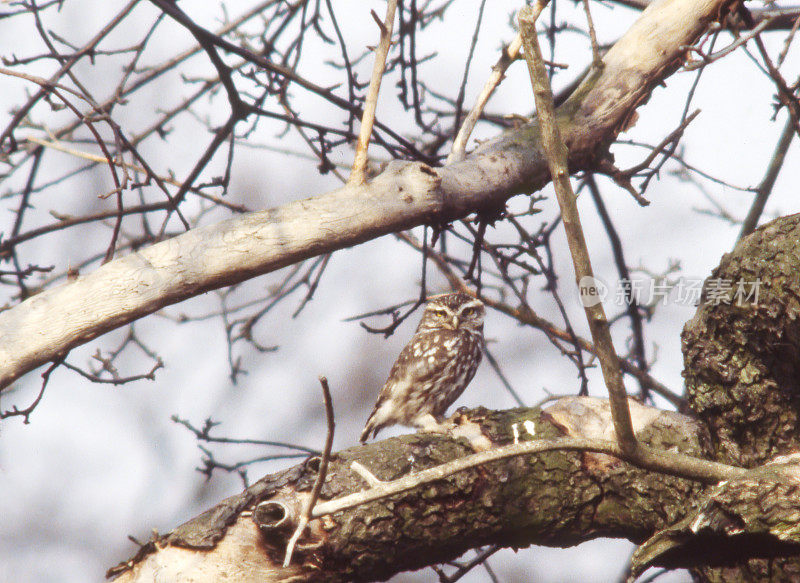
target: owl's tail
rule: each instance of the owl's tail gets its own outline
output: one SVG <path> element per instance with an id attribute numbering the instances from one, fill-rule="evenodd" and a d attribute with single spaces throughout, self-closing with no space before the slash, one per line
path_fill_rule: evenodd
<path id="1" fill-rule="evenodd" d="M 375 437 L 382 428 L 388 425 L 392 424 L 391 411 L 390 405 L 384 398 L 380 397 L 367 421 L 360 437 L 360 442 L 365 443 L 370 437 Z"/>
<path id="2" fill-rule="evenodd" d="M 370 438 L 370 434 L 373 430 L 373 426 L 368 422 L 363 431 L 359 439 L 360 443 L 364 443 Z"/>
<path id="3" fill-rule="evenodd" d="M 373 438 L 383 426 L 377 426 L 376 414 L 377 410 L 376 408 L 370 416 L 361 435 L 359 439 L 360 443 L 365 443 L 370 437 L 370 433 Z"/>

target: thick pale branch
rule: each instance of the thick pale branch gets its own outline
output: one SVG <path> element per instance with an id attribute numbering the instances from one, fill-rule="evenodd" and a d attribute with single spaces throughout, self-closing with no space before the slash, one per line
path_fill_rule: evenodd
<path id="1" fill-rule="evenodd" d="M 171 304 L 316 256 L 418 225 L 451 221 L 478 210 L 501 206 L 510 196 L 539 189 L 550 179 L 547 164 L 541 154 L 536 124 L 527 124 L 485 144 L 465 160 L 436 170 L 418 163 L 392 163 L 383 174 L 367 185 L 343 188 L 333 192 L 195 230 L 104 265 L 92 273 L 31 298 L 0 314 L 0 388 L 36 367 L 59 358 L 74 347 Z M 603 71 L 586 80 L 558 112 L 563 136 L 570 151 L 570 172 L 589 165 L 632 119 L 635 108 L 648 98 L 652 89 L 681 64 L 686 51 L 729 0 L 662 0 L 651 5 L 605 57 Z"/>

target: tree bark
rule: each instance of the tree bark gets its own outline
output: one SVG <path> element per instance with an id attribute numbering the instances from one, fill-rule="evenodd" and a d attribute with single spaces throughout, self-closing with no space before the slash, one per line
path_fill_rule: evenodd
<path id="1" fill-rule="evenodd" d="M 758 466 L 780 455 L 797 451 L 800 440 L 800 276 L 800 215 L 791 215 L 768 223 L 740 241 L 732 252 L 724 257 L 705 284 L 701 304 L 694 318 L 687 323 L 682 336 L 685 365 L 686 391 L 690 407 L 710 431 L 710 455 L 717 460 L 746 467 Z M 797 524 L 797 492 L 752 494 L 766 487 L 752 484 L 744 490 L 752 504 L 740 513 L 728 512 L 745 533 L 760 532 L 752 523 L 774 521 L 775 538 L 766 540 L 792 558 L 751 558 L 723 568 L 701 568 L 696 572 L 702 580 L 718 582 L 731 581 L 800 580 L 800 561 L 786 544 L 798 542 L 796 534 L 788 535 L 781 531 L 789 524 Z M 758 538 L 751 544 L 763 544 L 763 538 Z M 751 297 L 748 301 L 739 301 L 742 295 Z"/>
<path id="2" fill-rule="evenodd" d="M 777 455 L 796 450 L 800 439 L 800 276 L 800 214 L 774 220 L 739 242 L 733 252 L 726 255 L 705 283 L 700 306 L 694 318 L 687 323 L 682 336 L 687 394 L 691 408 L 708 427 L 712 438 L 712 452 L 719 461 L 747 467 L 761 464 Z M 741 302 L 748 295 L 752 298 Z"/>
<path id="3" fill-rule="evenodd" d="M 640 470 L 605 454 L 554 451 L 490 463 L 394 496 L 313 520 L 295 552 L 295 565 L 287 569 L 280 566 L 303 501 L 316 479 L 314 463 L 302 464 L 280 474 L 266 477 L 255 485 L 167 535 L 153 540 L 131 561 L 112 571 L 122 581 L 151 581 L 155 571 L 173 581 L 338 581 L 387 579 L 393 574 L 456 558 L 472 547 L 490 544 L 520 547 L 536 544 L 567 547 L 600 536 L 625 537 L 638 542 L 683 517 L 687 503 L 703 489 L 697 482 Z M 362 477 L 350 467 L 355 460 L 364 465 L 379 479 L 389 481 L 473 453 L 468 441 L 421 432 L 343 451 L 333 455 L 321 496 L 324 500 L 336 499 L 367 487 Z M 566 436 L 605 439 L 614 432 L 607 400 L 588 398 L 564 398 L 544 410 L 524 408 L 499 412 L 477 409 L 455 415 L 461 427 L 470 426 L 494 447 L 512 442 L 515 423 L 525 440 Z M 704 428 L 685 416 L 632 403 L 632 415 L 638 435 L 645 443 L 694 455 L 703 452 Z"/>

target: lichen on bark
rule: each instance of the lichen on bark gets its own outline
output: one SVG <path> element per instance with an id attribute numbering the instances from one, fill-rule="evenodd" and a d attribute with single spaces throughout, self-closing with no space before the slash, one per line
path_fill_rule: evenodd
<path id="1" fill-rule="evenodd" d="M 798 451 L 800 436 L 800 214 L 775 219 L 740 241 L 731 253 L 725 256 L 705 284 L 700 305 L 695 316 L 685 326 L 682 337 L 687 395 L 690 407 L 708 429 L 711 437 L 709 453 L 719 461 L 747 467 L 759 466 L 779 455 Z M 771 557 L 769 553 L 759 553 L 757 544 L 727 540 L 728 548 L 738 548 L 740 554 L 734 555 L 732 564 L 699 566 L 693 571 L 700 581 L 717 582 L 800 580 L 800 562 L 790 548 L 783 557 Z M 796 487 L 786 496 L 762 496 L 742 509 L 743 519 L 754 521 L 766 513 L 787 516 L 786 508 L 798 508 Z M 740 282 L 756 282 L 758 295 L 745 302 L 735 301 Z M 743 292 L 754 291 L 746 285 Z M 750 529 L 743 530 L 750 537 Z M 772 552 L 779 550 L 772 544 Z M 747 556 L 740 555 L 746 548 Z"/>
<path id="2" fill-rule="evenodd" d="M 775 456 L 797 449 L 800 436 L 800 215 L 793 215 L 770 222 L 739 242 L 731 253 L 726 255 L 705 283 L 700 305 L 695 316 L 685 326 L 682 337 L 687 397 L 691 408 L 710 430 L 712 454 L 720 461 L 747 467 L 759 465 Z"/>

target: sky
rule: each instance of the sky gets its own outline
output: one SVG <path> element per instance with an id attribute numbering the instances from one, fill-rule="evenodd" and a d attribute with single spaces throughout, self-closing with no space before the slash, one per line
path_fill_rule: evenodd
<path id="1" fill-rule="evenodd" d="M 68 583 L 101 579 L 106 569 L 135 553 L 127 535 L 146 540 L 153 528 L 163 533 L 242 488 L 238 476 L 219 472 L 208 482 L 197 470 L 202 456 L 191 433 L 171 420 L 174 415 L 200 426 L 208 416 L 219 422 L 218 435 L 288 442 L 319 449 L 325 437 L 325 418 L 317 377 L 326 374 L 332 387 L 337 423 L 334 450 L 354 446 L 390 366 L 416 325 L 415 315 L 390 338 L 369 334 L 348 318 L 416 297 L 420 268 L 418 255 L 388 236 L 333 254 L 313 300 L 294 318 L 301 294 L 281 304 L 254 330 L 260 343 L 280 347 L 266 354 L 238 344 L 234 353 L 248 373 L 231 382 L 224 325 L 218 317 L 176 324 L 183 315 L 199 317 L 249 299 L 262 297 L 286 275 L 286 271 L 255 278 L 232 293 L 212 292 L 165 309 L 134 324 L 138 338 L 156 350 L 166 364 L 153 381 L 142 380 L 119 387 L 92 384 L 64 367 L 56 370 L 28 425 L 13 417 L 0 423 L 0 581 Z M 701 188 L 674 175 L 679 165 L 670 162 L 645 194 L 652 204 L 642 208 L 627 193 L 604 184 L 606 202 L 622 237 L 630 265 L 644 281 L 678 261 L 685 280 L 701 281 L 737 241 L 738 226 L 709 214 L 722 205 L 734 218 L 744 218 L 753 194 L 704 180 Z M 758 185 L 785 122 L 783 114 L 771 122 L 773 89 L 741 50 L 705 69 L 692 104 L 702 111 L 685 133 L 684 156 L 693 165 L 734 185 Z M 263 149 L 277 146 L 292 153 L 305 151 L 301 138 L 264 123 L 236 151 L 228 199 L 258 210 L 337 188 L 335 177 L 317 175 L 314 161 Z M 489 311 L 485 328 L 489 346 L 514 389 L 532 406 L 550 394 L 575 394 L 579 384 L 574 371 L 539 332 L 521 328 L 502 315 Z M 570 549 L 533 548 L 499 553 L 488 561 L 501 581 L 617 581 L 633 546 L 625 541 L 598 540 Z M 420 39 L 421 51 L 435 51 L 438 57 L 419 68 L 435 90 L 451 91 L 460 81 L 479 2 L 462 0 L 437 33 Z M 653 376 L 681 392 L 680 331 L 695 309 L 674 299 L 658 307 L 647 334 Z M 656 143 L 677 126 L 694 75 L 678 72 L 639 109 L 637 124 L 621 138 Z M 107 242 L 106 228 L 73 229 L 37 240 L 22 249 L 26 260 L 65 267 L 78 264 Z M 50 211 L 75 214 L 104 204 L 95 195 L 110 188 L 103 169 L 70 180 L 63 191 L 37 201 L 27 218 L 27 229 L 53 220 Z M 504 1 L 487 7 L 466 90 L 467 104 L 477 95 L 503 43 L 512 39 L 508 16 L 519 3 Z M 146 126 L 153 108 L 173 105 L 192 87 L 190 74 L 209 75 L 207 60 L 194 58 L 182 72 L 145 91 L 120 111 L 131 132 Z M 142 146 L 149 157 L 183 177 L 210 138 L 196 118 L 176 119 L 170 139 Z M 108 18 L 112 5 L 68 0 L 62 12 L 48 12 L 46 26 L 80 45 Z M 579 204 L 596 274 L 614 291 L 618 283 L 609 244 L 590 199 L 581 197 Z M 341 2 L 343 34 L 354 53 L 377 41 L 368 10 L 383 14 L 383 2 Z M 526 114 L 533 108 L 526 70 L 518 62 L 488 106 L 491 112 Z M 486 363 L 457 405 L 508 408 L 516 403 Z M 762 220 L 797 212 L 798 150 L 793 145 Z M 636 18 L 632 10 L 592 3 L 600 43 L 611 42 Z M 183 30 L 167 24 L 155 34 L 145 64 L 192 45 Z M 0 38 L 0 56 L 31 54 L 43 49 L 31 32 L 18 26 Z M 585 38 L 567 34 L 555 58 L 579 72 L 591 57 Z M 69 362 L 86 367 L 97 350 L 109 350 L 121 344 L 126 332 L 120 329 L 71 352 Z M 379 118 L 400 128 L 406 119 L 392 83 L 384 83 L 378 108 Z M 0 107 L 4 120 L 32 86 L 3 75 Z M 0 406 L 27 405 L 40 385 L 41 370 L 27 374 Z M 100 96 L 120 69 L 98 58 L 98 67 L 77 69 Z M 139 39 L 154 18 L 155 8 L 146 4 L 135 11 L 123 34 Z M 332 57 L 329 45 L 307 41 L 301 69 L 308 72 Z M 182 7 L 202 24 L 214 29 L 221 14 L 217 3 Z M 553 250 L 563 283 L 571 280 L 570 262 L 562 232 L 556 231 Z M 313 97 L 294 89 L 292 102 L 310 117 L 329 114 Z M 265 453 L 262 448 L 214 448 L 221 461 L 228 463 Z M 117 364 L 124 375 L 150 368 L 143 354 L 134 350 Z M 612 149 L 620 168 L 640 161 L 642 151 L 619 144 Z M 252 480 L 297 462 L 280 458 L 248 469 Z M 225 99 L 198 105 L 213 124 L 225 119 Z M 47 171 L 54 175 L 76 163 L 72 156 L 53 154 Z M 396 576 L 393 581 L 425 582 L 438 580 L 430 569 Z M 543 216 L 553 216 L 557 207 L 550 187 L 543 190 Z M 558 320 L 548 296 L 533 300 L 543 315 Z M 581 304 L 564 292 L 573 321 L 580 322 Z M 223 155 L 212 160 L 205 179 L 225 171 Z M 597 373 L 590 373 L 590 394 L 601 396 L 604 390 Z M 328 68 L 314 77 L 322 86 L 338 80 Z M 559 4 L 559 19 L 580 15 L 572 5 Z M 462 581 L 489 581 L 486 572 L 477 568 Z M 478 126 L 475 139 L 497 135 L 494 127 Z M 334 153 L 334 163 L 349 164 L 347 147 Z M 443 291 L 446 281 L 432 273 L 431 291 Z M 53 64 L 35 64 L 30 72 L 46 76 Z M 781 48 L 782 36 L 766 37 L 775 55 Z M 503 226 L 487 231 L 487 239 L 503 240 Z M 673 573 L 659 581 L 686 581 L 686 573 Z M 611 293 L 606 309 L 613 314 L 621 309 Z M 201 222 L 216 222 L 224 216 L 210 212 Z M 568 74 L 556 78 L 556 89 L 571 80 Z M 516 197 L 509 207 L 528 205 L 525 197 Z M 624 344 L 626 330 L 619 328 L 614 340 Z M 243 9 L 242 3 L 229 3 L 232 15 Z M 797 70 L 795 50 L 786 69 Z M 371 62 L 358 64 L 366 79 Z M 393 427 L 381 437 L 408 431 Z M 115 36 L 116 47 L 130 39 Z M 68 120 L 69 111 L 51 114 Z M 0 227 L 7 232 L 9 212 Z"/>

